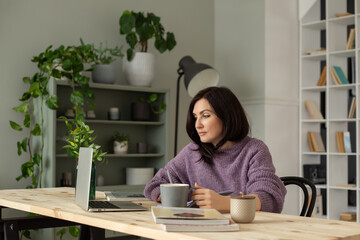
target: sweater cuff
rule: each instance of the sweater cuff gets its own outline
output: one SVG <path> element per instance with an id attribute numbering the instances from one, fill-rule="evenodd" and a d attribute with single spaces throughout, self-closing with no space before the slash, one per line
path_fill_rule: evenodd
<path id="1" fill-rule="evenodd" d="M 151 193 L 151 197 L 150 195 L 151 200 L 156 201 L 160 194 L 160 186 L 156 186 L 158 187 L 155 187 Z"/>
<path id="2" fill-rule="evenodd" d="M 273 206 L 274 204 L 272 197 L 268 194 L 263 192 L 258 192 L 254 194 L 257 194 L 261 202 L 261 207 L 260 211 L 269 212 L 271 212 L 275 210 Z M 276 212 L 278 212 L 277 210 Z"/>

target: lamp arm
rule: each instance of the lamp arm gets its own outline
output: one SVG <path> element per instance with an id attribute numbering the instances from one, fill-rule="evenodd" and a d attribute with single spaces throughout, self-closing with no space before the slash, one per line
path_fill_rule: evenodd
<path id="1" fill-rule="evenodd" d="M 177 81 L 177 87 L 176 104 L 176 110 L 175 123 L 175 127 L 174 144 L 174 157 L 176 156 L 177 152 L 177 144 L 178 126 L 178 118 L 179 112 L 178 114 L 179 108 L 179 99 L 180 81 L 181 77 L 185 74 L 184 73 L 182 69 L 183 68 L 179 68 L 177 71 L 179 75 Z"/>

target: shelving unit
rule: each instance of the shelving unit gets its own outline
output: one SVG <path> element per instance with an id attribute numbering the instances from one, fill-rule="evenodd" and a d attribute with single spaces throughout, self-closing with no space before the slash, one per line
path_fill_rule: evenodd
<path id="1" fill-rule="evenodd" d="M 341 212 L 356 211 L 357 217 L 356 221 L 360 223 L 360 204 L 359 200 L 360 196 L 359 178 L 360 174 L 359 165 L 360 157 L 359 134 L 359 115 L 357 110 L 354 118 L 348 119 L 348 113 L 352 96 L 358 96 L 359 90 L 359 48 L 360 0 L 317 0 L 300 21 L 300 87 L 300 120 L 299 124 L 300 148 L 300 170 L 301 175 L 315 181 L 318 192 L 323 195 L 323 216 L 316 217 L 331 219 L 339 219 Z M 352 153 L 339 153 L 337 149 L 336 131 L 350 131 Z M 320 132 L 327 152 L 322 153 L 310 151 L 307 136 L 308 131 Z M 332 65 L 340 66 L 351 84 L 337 85 L 333 82 L 330 69 Z M 312 100 L 317 103 L 325 119 L 321 120 L 313 120 L 304 105 L 304 100 Z M 350 28 L 355 28 L 355 49 L 345 50 Z M 326 86 L 317 86 L 323 66 L 326 66 Z M 326 48 L 325 52 L 312 55 L 305 55 L 306 50 Z M 335 13 L 344 13 L 346 12 L 354 13 L 349 16 L 335 17 Z M 358 108 L 360 102 L 356 99 Z M 355 63 L 351 63 L 351 57 Z"/>
<path id="2" fill-rule="evenodd" d="M 126 168 L 143 167 L 149 167 L 157 169 L 163 167 L 169 159 L 168 144 L 168 110 L 158 115 L 153 114 L 150 121 L 135 121 L 131 120 L 131 103 L 138 101 L 138 97 L 145 97 L 152 93 L 156 93 L 168 106 L 169 98 L 167 89 L 159 89 L 144 87 L 136 87 L 124 85 L 100 84 L 91 83 L 90 86 L 94 93 L 95 97 L 95 119 L 86 119 L 86 123 L 94 130 L 97 137 L 95 142 L 102 146 L 103 151 L 109 152 L 106 156 L 106 162 L 97 164 L 96 174 L 104 176 L 105 182 L 104 189 L 130 189 L 138 191 L 142 191 L 145 185 L 130 186 L 126 185 Z M 61 80 L 52 80 L 50 87 L 51 91 L 59 97 L 59 109 L 56 111 L 47 111 L 47 122 L 50 124 L 48 129 L 53 129 L 45 134 L 52 143 L 46 151 L 49 160 L 47 165 L 50 170 L 46 177 L 49 186 L 61 186 L 62 173 L 67 172 L 73 173 L 73 182 L 74 180 L 76 163 L 74 159 L 69 159 L 63 147 L 67 129 L 63 119 L 59 119 L 58 116 L 63 116 L 67 109 L 72 107 L 70 100 L 71 89 L 67 81 Z M 129 146 L 128 154 L 114 154 L 112 149 L 111 138 L 115 131 L 126 134 L 130 137 Z M 117 121 L 109 120 L 107 116 L 108 112 L 111 107 L 119 107 L 121 114 L 121 119 Z M 136 142 L 147 142 L 149 149 L 148 153 L 136 153 Z"/>

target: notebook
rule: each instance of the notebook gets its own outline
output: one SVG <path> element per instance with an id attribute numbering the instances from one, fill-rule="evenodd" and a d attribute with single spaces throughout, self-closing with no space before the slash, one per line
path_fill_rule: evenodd
<path id="1" fill-rule="evenodd" d="M 141 206 L 134 203 L 130 201 L 105 201 L 89 200 L 90 187 L 91 171 L 92 162 L 93 150 L 92 148 L 87 148 L 81 147 L 79 153 L 78 167 L 77 172 L 76 189 L 76 193 L 75 202 L 86 211 L 95 211 L 93 212 L 102 211 L 136 211 L 147 210 L 147 208 Z"/>

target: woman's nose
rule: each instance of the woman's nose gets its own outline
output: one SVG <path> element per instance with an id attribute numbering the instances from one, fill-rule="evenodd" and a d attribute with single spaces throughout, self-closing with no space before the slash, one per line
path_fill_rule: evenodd
<path id="1" fill-rule="evenodd" d="M 197 129 L 202 127 L 203 126 L 199 120 L 200 119 L 196 120 L 195 125 L 196 130 Z"/>

